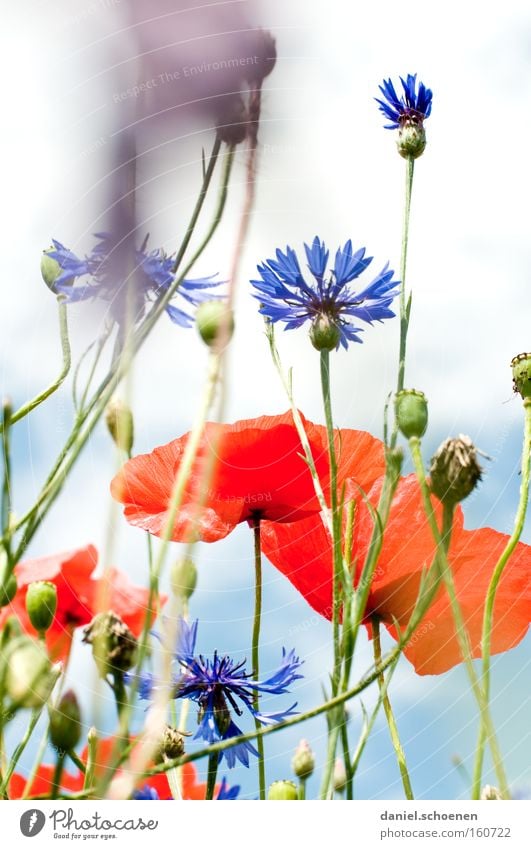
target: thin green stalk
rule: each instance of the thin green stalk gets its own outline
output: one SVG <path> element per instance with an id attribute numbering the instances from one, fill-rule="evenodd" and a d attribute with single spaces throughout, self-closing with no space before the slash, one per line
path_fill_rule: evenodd
<path id="1" fill-rule="evenodd" d="M 378 677 L 378 681 L 380 692 L 383 693 L 383 705 L 395 754 L 397 759 L 405 795 L 408 800 L 414 800 L 414 796 L 407 766 L 405 753 L 400 740 L 397 724 L 392 709 L 389 697 L 386 688 L 384 692 L 385 682 L 385 677 L 383 671 Z M 381 651 L 380 628 L 379 619 L 376 615 L 371 618 L 373 647 L 375 664 L 378 668 L 381 664 L 382 655 Z"/>
<path id="2" fill-rule="evenodd" d="M 521 465 L 521 473 L 520 496 L 513 531 L 495 567 L 488 587 L 484 611 L 482 634 L 482 685 L 486 704 L 488 707 L 490 695 L 490 658 L 494 608 L 497 591 L 505 568 L 521 537 L 523 530 L 528 506 L 531 469 L 531 398 L 525 398 L 524 403 L 524 435 Z M 479 799 L 480 795 L 484 752 L 488 736 L 486 725 L 481 719 L 474 769 L 472 792 L 472 798 Z"/>
<path id="3" fill-rule="evenodd" d="M 10 400 L 4 399 L 2 406 L 2 454 L 4 470 L 1 500 L 1 514 L 0 518 L 2 530 L 5 551 L 8 556 L 8 561 L 11 561 L 10 553 L 11 545 L 10 540 L 11 534 L 10 527 L 11 505 L 12 496 L 11 485 L 11 460 L 10 429 L 12 421 L 12 410 Z M 9 573 L 15 563 L 9 562 Z M 4 574 L 2 579 L 7 580 L 9 574 Z"/>
<path id="4" fill-rule="evenodd" d="M 255 680 L 259 680 L 259 650 L 262 604 L 262 569 L 260 535 L 260 517 L 253 519 L 254 553 L 255 575 L 255 588 L 254 611 L 252 638 L 252 659 L 253 675 Z M 258 738 L 257 745 L 258 751 L 259 797 L 261 801 L 266 799 L 266 787 L 264 746 L 262 738 Z M 260 710 L 259 701 L 259 695 L 256 690 L 253 696 L 253 707 L 256 712 Z M 255 717 L 255 726 L 258 730 L 262 725 Z"/>
<path id="5" fill-rule="evenodd" d="M 73 749 L 67 751 L 67 755 L 82 773 L 85 774 L 86 772 L 86 765 Z"/>
<path id="6" fill-rule="evenodd" d="M 50 789 L 49 799 L 53 800 L 56 799 L 60 785 L 62 775 L 66 756 L 66 752 L 60 750 L 57 754 L 56 763 L 52 781 L 51 791 Z"/>
<path id="7" fill-rule="evenodd" d="M 344 711 L 343 721 L 341 724 L 341 741 L 343 752 L 343 758 L 345 767 L 346 779 L 346 783 L 345 787 L 347 800 L 353 800 L 353 775 L 351 767 L 347 721 L 346 713 Z"/>
<path id="8" fill-rule="evenodd" d="M 39 708 L 32 711 L 31 717 L 25 732 L 22 738 L 15 749 L 9 762 L 4 776 L 0 785 L 0 798 L 5 798 L 7 793 L 9 782 L 14 772 L 19 760 L 25 749 L 31 737 L 43 710 L 44 705 Z"/>
<path id="9" fill-rule="evenodd" d="M 204 174 L 202 187 L 198 197 L 188 226 L 176 256 L 172 271 L 176 273 L 182 260 L 194 231 L 198 219 L 202 208 L 220 151 L 222 142 L 217 134 L 209 160 L 207 168 Z"/>
<path id="10" fill-rule="evenodd" d="M 306 786 L 307 780 L 302 778 L 299 779 L 298 794 L 298 800 L 302 800 L 302 801 L 306 800 Z"/>
<path id="11" fill-rule="evenodd" d="M 407 298 L 406 287 L 407 254 L 408 250 L 410 212 L 414 170 L 414 161 L 413 157 L 407 157 L 406 162 L 405 193 L 401 249 L 400 272 L 400 290 L 399 303 L 400 325 L 399 366 L 398 370 L 397 391 L 401 391 L 404 387 L 407 338 L 409 324 L 411 300 Z M 392 446 L 396 445 L 396 436 Z"/>
<path id="12" fill-rule="evenodd" d="M 26 782 L 23 792 L 21 796 L 21 800 L 24 800 L 28 798 L 32 785 L 45 754 L 49 735 L 49 727 L 48 725 L 41 739 L 35 758 L 28 776 Z"/>
<path id="13" fill-rule="evenodd" d="M 22 406 L 11 417 L 11 424 L 15 424 L 30 413 L 48 398 L 61 386 L 69 372 L 71 365 L 71 353 L 68 333 L 67 314 L 67 307 L 58 298 L 58 306 L 60 337 L 63 361 L 61 372 L 57 378 L 49 387 Z M 3 422 L 0 428 L 3 429 Z"/>
<path id="14" fill-rule="evenodd" d="M 115 699 L 118 716 L 120 720 L 128 708 L 128 701 L 127 692 L 125 687 L 123 673 L 121 672 L 115 672 L 112 676 L 112 688 Z"/>
<path id="15" fill-rule="evenodd" d="M 472 661 L 470 645 L 461 610 L 457 597 L 453 578 L 446 554 L 445 543 L 449 541 L 453 511 L 444 510 L 442 535 L 439 530 L 424 469 L 420 447 L 420 440 L 416 437 L 411 437 L 409 443 L 416 475 L 419 482 L 424 508 L 437 549 L 439 566 L 443 582 L 449 598 L 459 644 L 473 693 L 476 699 L 482 720 L 488 730 L 488 735 L 495 769 L 501 793 L 504 798 L 509 798 L 509 790 L 502 759 L 488 706 L 484 697 L 483 689 L 478 680 Z"/>
<path id="16" fill-rule="evenodd" d="M 330 357 L 328 349 L 320 352 L 320 365 L 321 387 L 327 434 L 330 475 L 330 500 L 332 521 L 333 569 L 333 591 L 332 614 L 333 648 L 334 656 L 331 683 L 333 696 L 337 695 L 340 682 L 342 661 L 340 623 L 342 596 L 343 559 L 341 532 L 342 530 L 338 499 L 337 463 L 331 397 L 330 372 Z M 334 766 L 339 735 L 339 712 L 334 711 L 329 716 L 329 736 L 326 768 L 324 772 L 321 788 L 321 798 L 327 797 Z"/>
<path id="17" fill-rule="evenodd" d="M 95 727 L 90 727 L 87 737 L 87 746 L 88 750 L 85 775 L 84 780 L 84 792 L 88 792 L 92 788 L 95 783 L 95 774 L 97 763 L 97 755 L 98 741 L 97 732 Z"/>
<path id="18" fill-rule="evenodd" d="M 213 800 L 215 789 L 219 760 L 219 756 L 218 752 L 213 752 L 208 759 L 208 769 L 206 795 L 205 800 Z"/>

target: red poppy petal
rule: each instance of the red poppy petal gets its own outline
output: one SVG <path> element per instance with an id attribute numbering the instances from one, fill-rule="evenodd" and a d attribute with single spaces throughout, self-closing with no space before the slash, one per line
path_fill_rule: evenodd
<path id="1" fill-rule="evenodd" d="M 509 537 L 486 527 L 473 531 L 459 531 L 450 549 L 450 564 L 454 577 L 457 595 L 469 637 L 473 657 L 481 657 L 481 640 L 485 599 L 492 573 Z M 494 609 L 491 648 L 492 654 L 500 653 L 516 646 L 526 634 L 531 620 L 531 546 L 520 543 L 506 566 L 497 591 Z M 438 674 L 449 669 L 463 660 L 457 639 L 453 617 L 447 596 L 444 592 L 432 606 L 405 652 L 419 674 Z"/>
<path id="2" fill-rule="evenodd" d="M 53 778 L 55 770 L 54 766 L 48 765 L 40 765 L 33 781 L 28 795 L 33 796 L 40 796 L 49 795 L 53 786 Z M 62 771 L 60 786 L 63 791 L 77 792 L 82 790 L 84 781 L 82 774 L 72 775 L 66 771 Z M 21 798 L 27 783 L 27 778 L 15 773 L 12 777 L 9 784 L 9 798 L 14 800 Z"/>

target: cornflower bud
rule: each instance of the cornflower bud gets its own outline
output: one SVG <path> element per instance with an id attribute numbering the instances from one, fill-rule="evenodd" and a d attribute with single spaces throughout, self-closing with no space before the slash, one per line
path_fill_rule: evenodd
<path id="1" fill-rule="evenodd" d="M 400 155 L 404 158 L 408 158 L 415 159 L 421 156 L 426 147 L 426 133 L 423 126 L 415 123 L 406 123 L 399 128 L 397 144 L 397 148 Z"/>
<path id="2" fill-rule="evenodd" d="M 501 800 L 502 798 L 500 792 L 496 787 L 490 785 L 486 785 L 481 791 L 480 798 L 482 800 Z"/>
<path id="3" fill-rule="evenodd" d="M 430 469 L 430 482 L 432 492 L 444 503 L 454 505 L 465 499 L 473 490 L 482 477 L 482 469 L 478 463 L 476 450 L 470 438 L 462 434 L 455 438 L 450 438 L 443 442 L 432 458 Z"/>
<path id="4" fill-rule="evenodd" d="M 127 671 L 133 666 L 136 660 L 137 648 L 137 641 L 134 635 L 120 617 L 112 611 L 98 613 L 92 621 L 84 630 L 83 642 L 91 645 L 94 659 L 101 677 L 105 678 L 110 674 L 119 674 Z"/>
<path id="5" fill-rule="evenodd" d="M 51 246 L 49 249 L 44 251 L 41 260 L 40 267 L 42 278 L 50 290 L 54 292 L 54 285 L 56 280 L 62 272 L 62 269 L 59 263 L 47 254 L 55 249 Z"/>
<path id="6" fill-rule="evenodd" d="M 268 791 L 268 800 L 298 800 L 298 793 L 296 785 L 292 781 L 286 780 L 278 780 L 271 784 Z"/>
<path id="7" fill-rule="evenodd" d="M 41 633 L 45 633 L 50 627 L 53 621 L 57 607 L 57 588 L 53 583 L 46 581 L 34 581 L 28 587 L 26 598 L 26 610 L 33 628 Z"/>
<path id="8" fill-rule="evenodd" d="M 81 735 L 81 715 L 78 701 L 74 692 L 70 689 L 62 697 L 58 705 L 50 711 L 49 726 L 50 741 L 55 748 L 60 751 L 69 752 L 76 746 L 80 739 Z"/>
<path id="9" fill-rule="evenodd" d="M 426 430 L 428 422 L 428 409 L 427 400 L 424 394 L 420 391 L 413 389 L 404 389 L 397 393 L 395 400 L 395 410 L 397 422 L 399 428 L 404 437 L 408 439 L 412 437 L 422 437 Z"/>
<path id="10" fill-rule="evenodd" d="M 314 771 L 315 763 L 315 756 L 308 742 L 304 739 L 302 739 L 297 748 L 292 759 L 292 768 L 295 775 L 300 779 L 304 780 L 310 777 Z"/>
<path id="11" fill-rule="evenodd" d="M 197 582 L 197 570 L 194 561 L 188 557 L 184 557 L 176 562 L 173 567 L 171 573 L 171 585 L 173 593 L 178 597 L 187 600 L 190 598 L 195 590 Z"/>
<path id="12" fill-rule="evenodd" d="M 132 449 L 134 438 L 134 423 L 131 409 L 120 399 L 114 397 L 109 403 L 105 412 L 105 420 L 110 434 L 117 447 L 129 455 Z"/>
<path id="13" fill-rule="evenodd" d="M 340 331 L 337 325 L 332 318 L 325 313 L 320 313 L 313 321 L 309 333 L 311 342 L 314 348 L 319 351 L 331 351 L 335 349 L 339 343 L 340 339 Z"/>
<path id="14" fill-rule="evenodd" d="M 4 668 L 4 682 L 5 690 L 16 707 L 29 708 L 38 708 L 47 700 L 52 690 L 55 679 L 52 673 L 52 666 L 44 648 L 40 644 L 26 636 L 21 636 L 11 641 L 0 662 Z"/>
<path id="15" fill-rule="evenodd" d="M 347 779 L 345 767 L 344 762 L 339 758 L 337 758 L 334 765 L 333 782 L 334 790 L 339 793 L 341 793 L 345 790 Z"/>
<path id="16" fill-rule="evenodd" d="M 217 300 L 205 301 L 198 306 L 195 317 L 197 330 L 205 344 L 212 348 L 216 348 L 219 339 L 226 343 L 231 339 L 234 329 L 234 320 L 232 312 L 223 301 Z"/>
<path id="17" fill-rule="evenodd" d="M 180 732 L 174 727 L 167 725 L 164 731 L 154 759 L 158 762 L 164 761 L 165 759 L 172 760 L 177 758 L 184 754 L 184 738 Z"/>
<path id="18" fill-rule="evenodd" d="M 511 363 L 513 378 L 513 385 L 514 391 L 519 393 L 523 399 L 531 398 L 531 353 L 522 353 L 514 357 Z"/>

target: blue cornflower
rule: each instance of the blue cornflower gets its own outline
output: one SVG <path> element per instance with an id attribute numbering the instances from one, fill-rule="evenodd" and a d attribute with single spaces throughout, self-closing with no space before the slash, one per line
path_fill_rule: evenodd
<path id="1" fill-rule="evenodd" d="M 363 329 L 351 324 L 350 318 L 358 319 L 370 324 L 396 315 L 389 309 L 400 282 L 393 280 L 394 272 L 386 265 L 373 281 L 359 291 L 355 291 L 348 284 L 358 277 L 371 263 L 373 257 L 365 257 L 365 247 L 353 252 L 351 240 L 337 250 L 333 268 L 327 273 L 329 254 L 324 242 L 316 236 L 311 246 L 304 244 L 308 268 L 315 280 L 309 283 L 303 278 L 296 252 L 288 245 L 284 254 L 281 250 L 276 250 L 276 259 L 269 259 L 259 266 L 260 279 L 250 281 L 260 294 L 254 296 L 261 302 L 260 313 L 273 322 L 284 321 L 286 330 L 299 327 L 308 321 L 312 324 L 310 335 L 314 346 L 321 350 L 338 348 L 340 344 L 346 349 L 349 342 L 361 342 L 357 335 Z"/>
<path id="2" fill-rule="evenodd" d="M 408 74 L 406 80 L 400 78 L 404 92 L 403 96 L 398 96 L 391 79 L 383 81 L 379 88 L 385 100 L 375 98 L 380 110 L 391 123 L 384 127 L 390 129 L 402 128 L 406 126 L 422 126 L 425 119 L 429 117 L 432 107 L 432 91 L 426 87 L 421 81 L 417 92 L 416 75 Z"/>
<path id="3" fill-rule="evenodd" d="M 254 709 L 253 700 L 256 693 L 284 695 L 292 683 L 303 676 L 297 673 L 302 663 L 293 651 L 287 652 L 283 648 L 281 665 L 272 675 L 262 681 L 254 680 L 251 674 L 245 671 L 245 661 L 236 663 L 228 656 L 220 656 L 216 651 L 211 659 L 195 654 L 195 646 L 198 624 L 197 620 L 190 625 L 181 619 L 178 645 L 174 655 L 180 669 L 173 682 L 175 698 L 189 699 L 199 704 L 198 727 L 194 739 L 201 739 L 209 744 L 239 736 L 243 733 L 233 720 L 231 710 L 238 716 L 243 715 L 242 704 L 261 724 L 268 725 L 278 722 L 295 713 L 296 703 L 286 710 L 273 713 L 265 713 Z M 220 760 L 225 756 L 229 768 L 233 768 L 237 760 L 249 767 L 249 754 L 259 755 L 252 743 L 245 742 L 224 751 L 220 755 Z M 141 698 L 149 698 L 156 684 L 152 674 L 142 674 L 138 691 Z M 130 681 L 132 676 L 126 674 L 126 681 Z"/>
<path id="4" fill-rule="evenodd" d="M 236 800 L 240 791 L 240 786 L 236 785 L 229 788 L 225 775 L 222 780 L 215 800 L 223 801 L 228 800 Z M 150 787 L 148 783 L 143 786 L 132 793 L 132 800 L 143 800 L 156 801 L 161 800 L 158 791 L 154 788 Z M 170 800 L 173 797 L 169 796 L 163 800 Z"/>
<path id="5" fill-rule="evenodd" d="M 99 298 L 110 302 L 112 315 L 115 321 L 122 324 L 127 309 L 136 321 L 142 317 L 148 302 L 157 300 L 172 284 L 175 278 L 173 269 L 174 257 L 166 255 L 161 249 L 146 252 L 146 239 L 141 249 L 134 250 L 134 256 L 129 257 L 123 244 L 117 244 L 110 233 L 96 233 L 98 241 L 89 255 L 82 260 L 58 241 L 53 240 L 53 249 L 45 253 L 59 264 L 61 271 L 53 282 L 52 289 L 57 294 L 61 294 L 66 302 L 75 302 Z M 221 284 L 212 277 L 182 280 L 174 296 L 180 297 L 196 308 L 203 300 L 216 298 L 209 290 Z M 168 303 L 165 309 L 171 320 L 182 327 L 192 327 L 193 317 L 180 308 Z M 131 297 L 131 286 L 134 286 L 132 303 L 127 303 L 126 296 Z M 78 278 L 88 278 L 83 284 L 74 286 Z"/>

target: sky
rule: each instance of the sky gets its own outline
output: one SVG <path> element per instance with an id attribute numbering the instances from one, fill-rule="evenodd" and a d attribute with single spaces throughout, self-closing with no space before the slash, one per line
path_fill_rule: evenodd
<path id="1" fill-rule="evenodd" d="M 490 526 L 510 533 L 518 496 L 522 411 L 512 392 L 509 361 L 530 346 L 529 152 L 531 141 L 531 11 L 524 1 L 427 4 L 316 2 L 268 0 L 254 14 L 277 38 L 278 63 L 264 86 L 257 195 L 241 268 L 228 388 L 226 420 L 283 412 L 288 405 L 272 365 L 249 284 L 259 262 L 287 244 L 299 249 L 317 234 L 333 249 L 350 238 L 375 258 L 373 268 L 399 264 L 404 167 L 374 102 L 381 79 L 415 72 L 434 92 L 433 112 L 426 125 L 429 146 L 415 168 L 408 277 L 414 295 L 406 381 L 428 395 L 431 425 L 425 440 L 426 457 L 449 435 L 467 433 L 490 458 L 484 482 L 465 505 L 466 527 Z M 22 7 L 11 4 L 1 38 L 4 113 L 10 116 L 0 139 L 4 198 L 3 311 L 0 341 L 0 389 L 20 404 L 52 380 L 61 363 L 55 305 L 39 274 L 40 253 L 55 237 L 80 254 L 90 251 L 106 205 L 113 158 L 128 108 L 145 104 L 116 101 L 124 87 L 121 64 L 129 42 L 125 0 L 31 1 Z M 404 660 L 393 679 L 391 693 L 416 792 L 423 798 L 456 798 L 468 791 L 451 759 L 456 754 L 470 766 L 477 721 L 462 667 L 439 677 L 419 678 Z M 29 552 L 34 557 L 92 542 L 103 552 L 111 527 L 116 531 L 109 557 L 140 583 L 145 577 L 145 544 L 141 532 L 125 525 L 107 490 L 117 462 L 106 431 L 99 427 Z M 132 382 L 137 453 L 147 451 L 188 431 L 201 391 L 208 356 L 194 330 L 178 330 L 164 316 L 138 357 Z M 139 170 L 138 211 L 152 246 L 175 250 L 198 191 L 202 150 L 212 145 L 212 133 L 169 116 L 142 135 L 146 151 Z M 202 647 L 248 657 L 252 614 L 252 543 L 248 529 L 240 526 L 226 541 L 196 549 L 200 575 L 192 612 L 200 618 Z M 265 566 L 262 668 L 274 668 L 283 644 L 305 657 L 304 678 L 294 689 L 301 711 L 318 703 L 330 664 L 329 628 L 271 566 Z M 366 329 L 363 344 L 334 356 L 333 387 L 336 424 L 382 434 L 383 406 L 394 381 L 399 327 L 391 322 Z M 493 709 L 513 786 L 531 787 L 529 722 L 530 637 L 493 665 Z M 68 430 L 72 412 L 68 386 L 16 430 L 15 502 L 21 513 L 31 502 Z M 361 798 L 401 798 L 401 786 L 383 718 L 379 719 L 355 784 Z M 282 361 L 293 368 L 296 401 L 309 419 L 323 421 L 316 385 L 318 360 L 303 331 L 277 335 Z M 226 277 L 244 188 L 244 156 L 238 153 L 226 218 L 195 271 Z M 326 733 L 324 721 L 314 720 L 303 728 L 268 739 L 268 780 L 289 776 L 290 755 L 303 732 L 322 760 Z M 69 310 L 74 354 L 78 358 L 98 328 L 102 313 L 81 303 Z M 228 778 L 251 797 L 255 780 L 240 768 Z M 365 671 L 371 663 L 369 645 L 362 636 L 354 674 Z M 351 733 L 355 740 L 361 724 L 361 705 L 351 704 Z M 73 676 L 91 668 L 80 646 Z M 205 227 L 213 206 L 207 203 L 201 226 Z M 523 538 L 531 544 L 529 520 Z M 93 700 L 82 695 L 88 713 Z"/>

